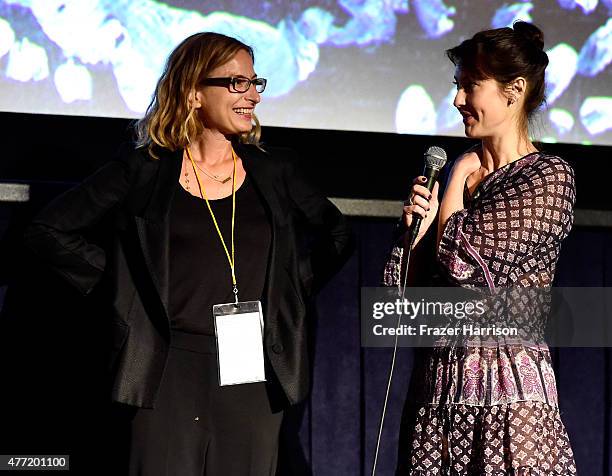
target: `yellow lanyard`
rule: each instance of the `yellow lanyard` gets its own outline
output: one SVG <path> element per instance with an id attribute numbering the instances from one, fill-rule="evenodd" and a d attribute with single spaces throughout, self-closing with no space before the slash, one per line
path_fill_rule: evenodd
<path id="1" fill-rule="evenodd" d="M 236 169 L 237 157 L 232 147 L 233 162 L 234 162 L 232 178 L 232 211 L 231 234 L 231 257 L 229 252 L 206 194 L 204 186 L 201 181 L 199 175 L 198 170 L 188 148 L 185 149 L 188 157 L 192 164 L 193 169 L 195 173 L 201 195 L 205 200 L 214 224 L 224 249 L 230 266 L 233 286 L 233 291 L 235 298 L 235 303 L 238 304 L 238 291 L 235 270 L 235 245 L 234 240 L 235 218 L 235 213 L 236 203 L 235 199 L 236 185 Z"/>

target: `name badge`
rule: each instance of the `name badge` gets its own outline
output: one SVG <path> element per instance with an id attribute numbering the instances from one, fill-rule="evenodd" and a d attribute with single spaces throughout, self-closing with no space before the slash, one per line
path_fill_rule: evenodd
<path id="1" fill-rule="evenodd" d="M 263 340 L 263 314 L 260 300 L 234 303 L 213 305 L 213 311 L 217 349 L 219 381 L 220 386 L 241 384 L 265 381 L 265 374 Z"/>

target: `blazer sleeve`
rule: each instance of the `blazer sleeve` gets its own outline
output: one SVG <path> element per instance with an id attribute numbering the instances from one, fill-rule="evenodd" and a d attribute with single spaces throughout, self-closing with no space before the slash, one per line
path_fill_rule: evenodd
<path id="1" fill-rule="evenodd" d="M 56 198 L 35 217 L 24 233 L 25 244 L 36 257 L 68 281 L 81 293 L 85 295 L 89 294 L 102 277 L 107 259 L 104 250 L 99 246 L 90 242 L 84 237 L 84 233 L 99 222 L 109 211 L 122 203 L 129 191 L 134 169 L 134 156 L 141 153 L 132 149 L 131 153 L 125 152 L 116 159 L 106 164 L 80 184 Z"/>
<path id="2" fill-rule="evenodd" d="M 310 228 L 315 232 L 309 247 L 310 251 L 309 261 L 311 269 L 311 292 L 318 292 L 340 269 L 351 255 L 354 249 L 355 242 L 353 234 L 347 220 L 334 204 L 306 179 L 305 175 L 299 166 L 295 158 L 290 158 L 285 163 L 285 182 L 287 186 L 287 192 L 294 205 L 305 218 Z"/>

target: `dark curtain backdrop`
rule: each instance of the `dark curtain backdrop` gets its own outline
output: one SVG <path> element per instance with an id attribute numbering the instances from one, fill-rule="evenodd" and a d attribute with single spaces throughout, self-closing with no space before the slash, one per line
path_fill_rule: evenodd
<path id="1" fill-rule="evenodd" d="M 392 349 L 360 348 L 359 297 L 360 286 L 378 286 L 386 256 L 392 224 L 373 220 L 358 219 L 353 222 L 359 241 L 358 251 L 346 267 L 321 294 L 317 301 L 318 314 L 314 360 L 314 381 L 311 399 L 306 406 L 300 435 L 304 451 L 315 475 L 353 476 L 370 474 L 374 456 L 379 420 L 383 404 L 391 358 Z M 581 475 L 610 475 L 612 466 L 611 454 L 612 406 L 611 396 L 612 375 L 610 349 L 591 348 L 553 349 L 553 358 L 557 377 L 562 417 L 567 428 Z M 556 278 L 556 286 L 612 286 L 612 230 L 574 229 L 564 244 Z M 412 349 L 399 349 L 379 456 L 377 475 L 393 475 L 398 451 L 404 451 L 398 444 L 400 422 L 413 363 Z"/>

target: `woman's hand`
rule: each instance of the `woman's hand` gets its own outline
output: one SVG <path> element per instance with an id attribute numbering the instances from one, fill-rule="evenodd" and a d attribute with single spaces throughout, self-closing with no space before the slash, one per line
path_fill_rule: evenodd
<path id="1" fill-rule="evenodd" d="M 431 193 L 423 184 L 427 183 L 427 179 L 423 176 L 419 176 L 414 179 L 411 193 L 408 199 L 404 203 L 402 219 L 408 230 L 410 229 L 415 216 L 420 216 L 422 220 L 415 243 L 415 246 L 425 234 L 435 219 L 437 214 L 439 205 L 438 196 L 439 183 L 436 181 Z"/>

